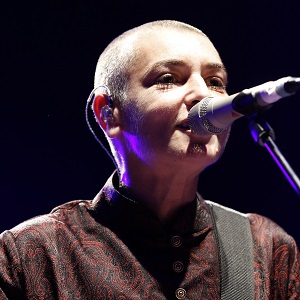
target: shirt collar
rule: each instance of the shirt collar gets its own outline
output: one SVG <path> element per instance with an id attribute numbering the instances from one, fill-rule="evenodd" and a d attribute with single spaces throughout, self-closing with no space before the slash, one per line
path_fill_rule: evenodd
<path id="1" fill-rule="evenodd" d="M 103 207 L 110 208 L 108 214 L 114 222 L 123 222 L 127 223 L 127 220 L 130 219 L 130 223 L 144 230 L 151 229 L 151 231 L 156 230 L 160 231 L 164 226 L 150 210 L 142 204 L 122 194 L 118 189 L 119 181 L 117 172 L 115 171 L 108 179 L 101 191 L 96 196 L 93 201 L 93 206 L 96 211 L 100 212 Z M 197 195 L 195 201 L 189 204 L 185 207 L 182 210 L 169 226 L 168 230 L 178 234 L 198 236 L 203 234 L 211 229 L 212 225 L 212 221 L 209 208 L 204 199 L 198 194 Z"/>

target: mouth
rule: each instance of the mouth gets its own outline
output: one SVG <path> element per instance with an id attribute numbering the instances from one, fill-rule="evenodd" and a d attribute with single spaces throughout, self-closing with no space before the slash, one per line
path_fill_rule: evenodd
<path id="1" fill-rule="evenodd" d="M 190 137 L 191 144 L 192 143 L 194 143 L 198 145 L 206 145 L 210 140 L 212 136 L 213 135 L 200 135 L 194 132 L 190 126 L 188 124 L 188 119 L 185 119 L 180 122 L 180 123 L 176 125 L 176 128 L 183 133 Z"/>
<path id="2" fill-rule="evenodd" d="M 184 120 L 177 125 L 176 127 L 186 130 L 191 130 L 191 129 L 187 122 L 187 118 L 186 120 Z"/>

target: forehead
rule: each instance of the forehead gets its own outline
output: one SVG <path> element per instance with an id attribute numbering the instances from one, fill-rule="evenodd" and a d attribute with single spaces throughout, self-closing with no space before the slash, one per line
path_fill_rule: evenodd
<path id="1" fill-rule="evenodd" d="M 136 60 L 137 62 L 136 67 L 142 68 L 161 60 L 178 59 L 184 61 L 188 64 L 194 64 L 198 65 L 202 63 L 221 63 L 220 57 L 216 49 L 208 38 L 200 33 L 179 29 L 159 29 L 156 31 L 151 31 L 136 40 L 135 45 L 137 49 L 136 54 L 137 52 Z"/>

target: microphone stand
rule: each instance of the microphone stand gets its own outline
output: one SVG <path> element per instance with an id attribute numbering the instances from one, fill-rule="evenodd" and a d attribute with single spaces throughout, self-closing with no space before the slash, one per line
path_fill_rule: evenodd
<path id="1" fill-rule="evenodd" d="M 249 122 L 249 128 L 253 138 L 259 145 L 265 147 L 273 158 L 281 170 L 292 187 L 296 192 L 299 197 L 300 195 L 300 181 L 295 173 L 274 142 L 275 138 L 274 130 L 270 126 L 261 115 L 254 115 L 249 117 L 250 121 Z"/>

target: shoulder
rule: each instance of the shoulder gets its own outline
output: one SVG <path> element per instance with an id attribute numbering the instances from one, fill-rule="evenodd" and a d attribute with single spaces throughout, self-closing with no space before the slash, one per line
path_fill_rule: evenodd
<path id="1" fill-rule="evenodd" d="M 273 271 L 275 273 L 290 270 L 289 273 L 294 272 L 299 278 L 300 272 L 300 268 L 299 264 L 300 260 L 300 256 L 298 247 L 294 238 L 290 235 L 280 226 L 269 218 L 256 214 L 249 214 L 249 219 L 252 233 L 254 249 L 254 256 L 257 261 L 263 261 L 267 264 L 274 266 Z"/>
<path id="2" fill-rule="evenodd" d="M 272 220 L 264 216 L 257 214 L 248 214 L 249 220 L 254 241 L 260 245 L 269 244 L 274 247 L 278 247 L 283 244 L 289 245 L 289 246 L 294 248 L 296 246 L 294 238 L 290 235 L 280 226 Z"/>
<path id="3" fill-rule="evenodd" d="M 82 219 L 82 215 L 86 213 L 90 206 L 91 201 L 83 200 L 75 200 L 56 207 L 50 213 L 34 217 L 21 223 L 9 230 L 4 231 L 0 236 L 0 243 L 13 242 L 24 246 L 25 240 L 27 244 L 28 243 L 36 241 L 42 242 L 46 244 L 49 240 L 53 240 L 56 238 L 60 231 L 65 231 L 78 223 L 78 219 Z"/>

